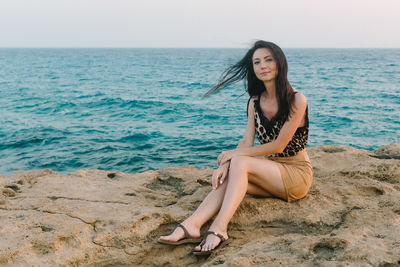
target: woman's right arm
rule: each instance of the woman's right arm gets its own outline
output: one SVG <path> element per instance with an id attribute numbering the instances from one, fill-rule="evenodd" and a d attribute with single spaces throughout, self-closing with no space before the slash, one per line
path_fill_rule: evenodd
<path id="1" fill-rule="evenodd" d="M 248 119 L 246 130 L 242 138 L 237 147 L 237 148 L 246 147 L 250 147 L 254 145 L 255 133 L 254 110 L 254 101 L 255 97 L 253 97 L 249 100 L 247 109 Z M 223 183 L 228 173 L 230 162 L 231 161 L 229 161 L 224 164 L 220 166 L 217 170 L 214 171 L 212 178 L 212 185 L 213 189 L 216 189 L 219 185 Z"/>
<path id="2" fill-rule="evenodd" d="M 250 147 L 254 145 L 255 134 L 255 130 L 254 111 L 254 101 L 257 97 L 253 97 L 249 100 L 247 110 L 248 120 L 245 132 L 242 138 L 237 147 L 238 148 L 246 147 Z"/>

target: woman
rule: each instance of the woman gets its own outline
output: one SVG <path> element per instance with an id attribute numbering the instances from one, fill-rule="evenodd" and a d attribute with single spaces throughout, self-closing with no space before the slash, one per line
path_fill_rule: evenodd
<path id="1" fill-rule="evenodd" d="M 201 242 L 194 250 L 193 254 L 202 255 L 208 254 L 230 242 L 227 232 L 228 223 L 246 194 L 268 197 L 277 197 L 289 202 L 302 198 L 307 194 L 312 182 L 313 170 L 306 151 L 306 146 L 308 134 L 308 122 L 307 101 L 304 95 L 292 88 L 287 78 L 288 68 L 286 58 L 282 50 L 274 43 L 263 41 L 257 41 L 241 60 L 226 71 L 218 84 L 205 94 L 205 97 L 228 85 L 245 78 L 247 90 L 250 96 L 247 109 L 248 121 L 244 136 L 235 150 L 221 152 L 217 160 L 219 167 L 212 175 L 212 190 L 203 201 L 195 212 L 185 220 L 169 236 L 162 236 L 157 240 L 161 243 L 176 245 L 180 244 Z M 210 219 L 216 215 L 207 233 L 200 239 L 200 227 Z M 256 133 L 261 145 L 253 146 Z"/>

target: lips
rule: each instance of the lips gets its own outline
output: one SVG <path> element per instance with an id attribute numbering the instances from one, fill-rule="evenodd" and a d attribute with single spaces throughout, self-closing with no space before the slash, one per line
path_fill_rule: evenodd
<path id="1" fill-rule="evenodd" d="M 271 72 L 261 72 L 260 75 L 264 76 L 265 75 L 269 74 Z"/>

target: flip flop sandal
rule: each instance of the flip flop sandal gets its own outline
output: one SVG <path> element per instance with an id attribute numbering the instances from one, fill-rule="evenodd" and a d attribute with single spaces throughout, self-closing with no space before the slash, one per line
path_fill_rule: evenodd
<path id="1" fill-rule="evenodd" d="M 208 251 L 198 251 L 194 250 L 193 253 L 195 255 L 209 255 L 211 254 L 218 249 L 219 249 L 225 246 L 231 242 L 233 240 L 230 238 L 226 239 L 220 234 L 216 232 L 209 231 L 205 233 L 205 234 L 202 241 L 201 241 L 200 245 L 201 249 L 204 244 L 205 244 L 207 236 L 211 234 L 217 236 L 221 240 L 219 244 L 213 249 Z"/>
<path id="2" fill-rule="evenodd" d="M 183 230 L 185 235 L 184 238 L 181 239 L 177 241 L 173 241 L 165 240 L 158 239 L 157 242 L 163 244 L 173 245 L 190 244 L 196 244 L 201 242 L 202 240 L 202 238 L 195 238 L 190 235 L 186 229 L 182 224 L 180 224 L 176 227 L 178 228 L 179 226 Z"/>

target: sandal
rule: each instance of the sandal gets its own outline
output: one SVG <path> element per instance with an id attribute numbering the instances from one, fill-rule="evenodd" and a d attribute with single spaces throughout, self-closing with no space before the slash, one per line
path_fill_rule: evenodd
<path id="1" fill-rule="evenodd" d="M 215 235 L 216 236 L 221 240 L 219 244 L 213 249 L 208 251 L 204 251 L 198 250 L 200 251 L 193 250 L 193 254 L 196 255 L 208 255 L 212 254 L 212 252 L 216 251 L 216 250 L 221 248 L 230 243 L 233 240 L 230 238 L 226 239 L 220 234 L 216 232 L 209 231 L 205 233 L 205 234 L 202 241 L 201 241 L 200 245 L 201 249 L 204 244 L 205 244 L 207 236 L 211 234 Z"/>
<path id="2" fill-rule="evenodd" d="M 164 240 L 158 239 L 157 242 L 162 244 L 175 245 L 188 244 L 188 243 L 192 244 L 196 244 L 202 241 L 202 238 L 195 238 L 190 235 L 186 229 L 182 224 L 180 224 L 176 227 L 178 228 L 178 227 L 182 228 L 183 231 L 185 235 L 182 239 L 175 241 Z"/>

